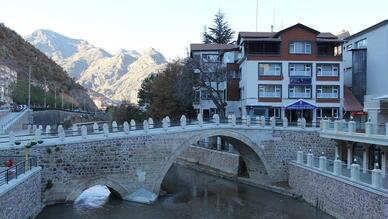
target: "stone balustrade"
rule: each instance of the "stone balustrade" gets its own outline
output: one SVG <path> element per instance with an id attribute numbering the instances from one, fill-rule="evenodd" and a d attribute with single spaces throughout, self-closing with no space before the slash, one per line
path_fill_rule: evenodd
<path id="1" fill-rule="evenodd" d="M 374 170 L 368 171 L 363 171 L 360 166 L 357 162 L 357 160 L 353 160 L 353 162 L 350 166 L 350 169 L 348 169 L 347 165 L 337 158 L 333 161 L 327 159 L 323 154 L 319 157 L 314 157 L 313 153 L 310 150 L 306 155 L 306 163 L 304 159 L 304 154 L 302 150 L 297 150 L 297 156 L 296 163 L 303 165 L 307 167 L 312 168 L 316 171 L 320 171 L 326 174 L 331 174 L 340 178 L 344 179 L 363 185 L 383 191 L 388 193 L 388 182 L 386 180 L 382 171 L 376 163 Z"/>

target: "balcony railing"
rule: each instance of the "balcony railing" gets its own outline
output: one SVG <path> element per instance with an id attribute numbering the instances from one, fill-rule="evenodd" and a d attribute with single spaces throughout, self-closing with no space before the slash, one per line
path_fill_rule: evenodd
<path id="1" fill-rule="evenodd" d="M 317 93 L 317 98 L 338 98 L 338 93 Z"/>
<path id="2" fill-rule="evenodd" d="M 299 76 L 306 77 L 311 77 L 311 71 L 301 70 L 293 70 L 295 71 L 290 71 L 290 76 L 294 76 L 301 77 Z"/>
<path id="3" fill-rule="evenodd" d="M 322 76 L 337 77 L 338 75 L 338 71 L 334 71 L 330 70 L 331 71 L 326 70 L 322 70 L 317 72 L 317 76 Z"/>
<path id="4" fill-rule="evenodd" d="M 281 96 L 279 92 L 262 92 L 259 94 L 259 98 L 280 98 Z"/>
<path id="5" fill-rule="evenodd" d="M 345 122 L 347 121 L 341 120 L 332 121 L 326 120 L 321 120 L 322 125 L 322 129 L 321 136 L 334 139 L 344 140 L 351 141 L 355 141 L 363 143 L 369 143 L 388 146 L 388 124 L 381 124 L 369 122 L 363 123 L 357 123 L 353 121 Z"/>
<path id="6" fill-rule="evenodd" d="M 261 76 L 280 76 L 281 74 L 282 73 L 278 70 L 270 70 L 262 72 L 258 75 Z"/>
<path id="7" fill-rule="evenodd" d="M 301 92 L 290 92 L 289 94 L 289 98 L 309 98 L 311 97 L 311 93 Z"/>

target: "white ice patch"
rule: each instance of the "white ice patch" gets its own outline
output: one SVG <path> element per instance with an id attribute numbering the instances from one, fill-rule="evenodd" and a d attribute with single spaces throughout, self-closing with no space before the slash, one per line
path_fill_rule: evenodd
<path id="1" fill-rule="evenodd" d="M 128 200 L 131 201 L 140 203 L 145 204 L 151 204 L 156 200 L 157 196 L 156 194 L 147 190 L 143 188 L 140 188 L 140 189 L 136 191 L 130 195 L 129 194 Z"/>

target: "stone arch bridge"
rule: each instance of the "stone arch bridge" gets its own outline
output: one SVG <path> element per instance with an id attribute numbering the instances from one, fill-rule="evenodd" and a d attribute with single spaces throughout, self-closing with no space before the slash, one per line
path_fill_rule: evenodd
<path id="1" fill-rule="evenodd" d="M 114 193 L 126 200 L 139 201 L 139 191 L 146 192 L 155 198 L 158 196 L 161 184 L 167 172 L 178 156 L 191 145 L 206 137 L 221 136 L 231 143 L 239 151 L 241 158 L 245 161 L 251 181 L 270 183 L 282 181 L 287 181 L 288 170 L 287 165 L 288 161 L 295 159 L 296 151 L 300 148 L 306 151 L 311 148 L 313 153 L 318 154 L 324 151 L 330 157 L 334 152 L 334 142 L 320 137 L 317 128 L 269 127 L 256 125 L 206 124 L 202 126 L 194 125 L 182 127 L 171 127 L 167 130 L 162 128 L 126 132 L 102 133 L 85 136 L 76 136 L 61 138 L 45 139 L 43 144 L 35 146 L 31 149 L 31 154 L 38 157 L 38 163 L 42 168 L 42 177 L 43 197 L 46 204 L 52 204 L 72 201 L 86 189 L 95 185 L 105 185 Z M 11 155 L 23 154 L 23 149 L 15 146 L 0 147 L 0 153 Z"/>

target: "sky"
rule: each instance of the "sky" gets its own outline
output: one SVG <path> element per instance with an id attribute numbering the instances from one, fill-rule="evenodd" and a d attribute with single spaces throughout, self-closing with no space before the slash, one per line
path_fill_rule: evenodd
<path id="1" fill-rule="evenodd" d="M 190 43 L 201 43 L 204 26 L 211 26 L 215 14 L 220 8 L 226 15 L 226 19 L 234 31 L 256 31 L 256 8 L 257 0 L 113 0 L 0 0 L 0 21 L 23 36 L 30 34 L 37 29 L 49 29 L 69 37 L 86 40 L 96 46 L 104 49 L 111 53 L 115 53 L 120 49 L 133 49 L 141 52 L 151 47 L 156 49 L 169 58 L 184 57 Z M 275 31 L 291 26 L 299 22 L 319 31 L 336 33 L 344 29 L 353 34 L 388 18 L 388 0 L 382 0 L 266 0 L 258 0 L 258 31 L 270 31 L 270 27 L 273 23 Z"/>

